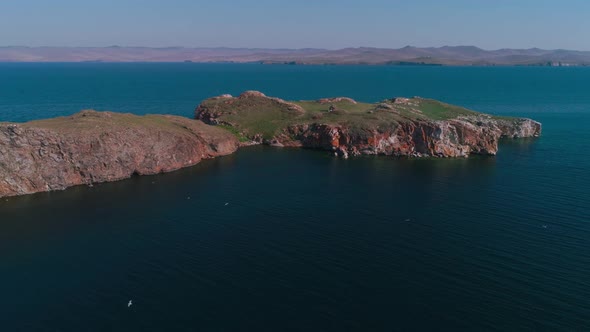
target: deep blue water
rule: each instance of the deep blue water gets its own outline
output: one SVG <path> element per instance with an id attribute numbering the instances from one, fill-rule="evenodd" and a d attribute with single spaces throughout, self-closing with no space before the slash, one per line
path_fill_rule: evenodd
<path id="1" fill-rule="evenodd" d="M 279 66 L 210 64 L 0 64 L 0 121 L 19 121 L 70 114 L 86 108 L 137 113 L 168 113 L 190 116 L 202 98 L 253 89 L 287 99 L 307 99 L 345 95 L 367 102 L 389 97 L 421 95 L 490 113 L 531 117 L 543 123 L 543 136 L 537 139 L 504 142 L 497 157 L 473 157 L 468 159 L 422 160 L 370 157 L 338 159 L 319 151 L 254 147 L 177 172 L 0 201 L 0 331 L 372 331 L 499 330 L 590 331 L 590 147 L 590 68 L 503 68 L 326 66 Z"/>

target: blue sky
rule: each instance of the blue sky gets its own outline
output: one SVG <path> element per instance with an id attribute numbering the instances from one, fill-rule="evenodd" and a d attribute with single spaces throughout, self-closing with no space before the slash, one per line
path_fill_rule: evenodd
<path id="1" fill-rule="evenodd" d="M 0 2 L 0 46 L 14 45 L 37 46 L 158 46 L 216 47 L 327 48 L 357 47 L 361 46 L 397 48 L 407 45 L 419 46 L 474 45 L 487 49 L 540 47 L 590 50 L 590 39 L 587 35 L 590 30 L 590 0 L 535 1 L 523 0 L 409 0 L 405 1 L 391 0 L 288 0 L 261 0 L 255 1 L 241 0 L 167 0 L 7 0 Z"/>

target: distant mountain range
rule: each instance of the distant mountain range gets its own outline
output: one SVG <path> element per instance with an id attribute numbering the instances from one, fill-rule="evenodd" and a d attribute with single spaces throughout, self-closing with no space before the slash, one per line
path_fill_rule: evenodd
<path id="1" fill-rule="evenodd" d="M 512 49 L 484 50 L 474 46 L 451 46 L 422 48 L 409 46 L 397 49 L 375 48 L 346 48 L 337 50 L 317 49 L 284 49 L 210 48 L 188 48 L 178 47 L 160 48 L 138 47 L 28 47 L 10 46 L 0 48 L 0 62 L 208 62 L 262 63 L 273 64 L 357 64 L 424 65 L 483 65 L 566 66 L 590 66 L 590 51 L 527 49 Z"/>

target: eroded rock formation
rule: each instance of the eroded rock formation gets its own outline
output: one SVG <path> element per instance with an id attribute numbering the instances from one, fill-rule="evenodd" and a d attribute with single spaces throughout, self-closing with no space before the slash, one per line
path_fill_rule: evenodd
<path id="1" fill-rule="evenodd" d="M 470 154 L 476 154 L 495 155 L 498 151 L 498 142 L 501 137 L 517 138 L 538 136 L 540 132 L 540 124 L 529 119 L 518 119 L 513 121 L 503 120 L 489 120 L 484 122 L 473 119 L 458 119 L 443 121 L 410 121 L 401 123 L 397 126 L 389 129 L 375 128 L 352 128 L 342 125 L 320 124 L 315 123 L 293 125 L 288 127 L 279 135 L 270 142 L 277 146 L 293 146 L 333 151 L 338 155 L 345 157 L 364 154 L 373 155 L 411 156 L 418 157 L 430 156 L 437 157 L 466 157 Z M 472 122 L 481 123 L 477 125 Z"/>

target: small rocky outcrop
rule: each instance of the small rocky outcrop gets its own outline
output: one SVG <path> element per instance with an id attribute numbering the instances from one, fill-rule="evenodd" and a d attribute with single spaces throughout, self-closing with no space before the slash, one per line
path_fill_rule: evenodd
<path id="1" fill-rule="evenodd" d="M 252 90 L 248 90 L 250 91 L 246 91 L 240 94 L 238 98 L 244 98 L 261 97 L 266 97 L 266 95 L 261 92 Z M 221 95 L 224 96 L 229 96 L 227 95 Z"/>
<path id="2" fill-rule="evenodd" d="M 211 98 L 215 100 L 223 99 L 232 98 L 234 97 L 230 94 L 223 94 L 216 97 Z"/>
<path id="3" fill-rule="evenodd" d="M 71 186 L 118 180 L 128 178 L 135 174 L 141 175 L 168 172 L 196 164 L 202 160 L 232 153 L 238 148 L 239 142 L 232 134 L 222 129 L 206 125 L 201 122 L 181 117 L 160 115 L 139 116 L 106 112 L 84 111 L 72 116 L 19 124 L 13 123 L 0 123 L 0 197 L 28 194 L 42 191 L 61 190 Z"/>
<path id="4" fill-rule="evenodd" d="M 324 98 L 317 100 L 318 103 L 323 104 L 328 104 L 342 102 L 347 102 L 353 104 L 357 104 L 357 103 L 354 99 L 346 97 L 336 97 L 334 98 Z"/>

